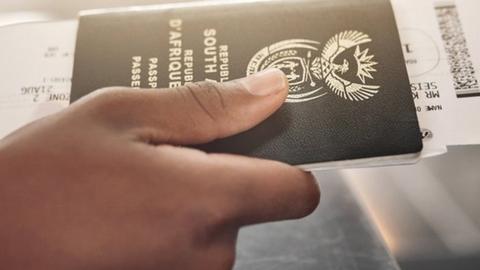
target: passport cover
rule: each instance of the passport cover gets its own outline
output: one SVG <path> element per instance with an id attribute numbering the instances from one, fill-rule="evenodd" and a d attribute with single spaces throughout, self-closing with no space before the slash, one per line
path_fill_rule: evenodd
<path id="1" fill-rule="evenodd" d="M 259 126 L 238 135 L 196 147 L 206 151 L 239 154 L 282 161 L 294 165 L 315 164 L 325 162 L 396 156 L 421 152 L 422 147 L 421 136 L 399 37 L 391 4 L 386 0 L 271 1 L 215 1 L 168 4 L 137 8 L 90 11 L 81 16 L 78 30 L 71 98 L 71 102 L 99 88 L 115 85 L 148 88 L 174 87 L 190 82 L 206 80 L 225 81 L 243 77 L 270 67 L 280 68 L 288 76 L 290 91 L 286 103 L 273 115 Z"/>

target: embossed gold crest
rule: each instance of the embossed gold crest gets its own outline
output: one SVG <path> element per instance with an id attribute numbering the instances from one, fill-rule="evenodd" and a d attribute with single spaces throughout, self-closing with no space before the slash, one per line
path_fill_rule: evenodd
<path id="1" fill-rule="evenodd" d="M 352 101 L 361 101 L 369 99 L 379 91 L 380 86 L 368 84 L 366 80 L 374 80 L 372 73 L 378 71 L 373 67 L 379 63 L 373 61 L 374 55 L 369 55 L 369 48 L 362 50 L 361 46 L 372 41 L 368 35 L 358 31 L 345 31 L 337 34 L 328 40 L 320 54 L 318 49 L 320 42 L 303 39 L 294 39 L 282 41 L 262 49 L 252 57 L 247 69 L 247 76 L 268 68 L 280 68 L 286 75 L 290 85 L 289 94 L 286 102 L 293 103 L 306 102 L 320 98 L 331 92 L 345 99 Z"/>

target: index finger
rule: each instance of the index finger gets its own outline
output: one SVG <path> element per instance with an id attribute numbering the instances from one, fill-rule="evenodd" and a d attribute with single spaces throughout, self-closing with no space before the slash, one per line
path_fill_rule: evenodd
<path id="1" fill-rule="evenodd" d="M 164 159 L 158 162 L 171 162 L 175 164 L 181 164 L 185 171 L 191 172 L 194 182 L 190 183 L 195 191 L 195 196 L 199 198 L 207 198 L 206 207 L 214 207 L 217 213 L 221 213 L 223 221 L 232 223 L 240 226 L 275 221 L 300 218 L 312 213 L 318 205 L 320 197 L 320 190 L 312 174 L 303 171 L 297 168 L 279 162 L 226 154 L 207 154 L 194 149 L 165 146 L 161 146 L 156 149 L 162 156 L 167 156 L 168 160 Z"/>
<path id="2" fill-rule="evenodd" d="M 210 157 L 218 168 L 217 173 L 217 181 L 230 187 L 230 202 L 232 218 L 242 225 L 247 225 L 268 222 L 283 220 L 302 218 L 310 214 L 317 208 L 320 198 L 320 189 L 312 174 L 289 165 L 274 161 L 232 155 L 220 154 L 210 154 Z"/>

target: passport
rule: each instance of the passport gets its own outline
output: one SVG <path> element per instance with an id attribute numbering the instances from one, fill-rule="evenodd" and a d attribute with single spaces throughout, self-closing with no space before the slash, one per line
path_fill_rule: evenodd
<path id="1" fill-rule="evenodd" d="M 313 1 L 299 0 L 271 1 L 207 1 L 87 11 L 80 16 L 76 45 L 72 84 L 71 103 L 97 89 L 113 85 L 154 89 L 180 86 L 187 83 L 206 80 L 222 82 L 240 78 L 271 67 L 279 68 L 287 75 L 290 87 L 286 102 L 275 114 L 253 129 L 231 137 L 203 145 L 193 146 L 208 152 L 238 154 L 281 161 L 310 170 L 320 168 L 342 166 L 369 166 L 413 162 L 422 150 L 421 135 L 394 14 L 390 2 L 386 0 L 331 0 Z"/>

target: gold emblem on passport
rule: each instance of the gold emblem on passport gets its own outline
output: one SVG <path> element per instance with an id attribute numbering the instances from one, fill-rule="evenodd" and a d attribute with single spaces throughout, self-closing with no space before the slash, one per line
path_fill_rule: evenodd
<path id="1" fill-rule="evenodd" d="M 321 98 L 331 92 L 345 99 L 352 101 L 361 101 L 366 100 L 378 93 L 380 86 L 368 84 L 367 79 L 374 80 L 372 73 L 378 71 L 373 67 L 379 63 L 373 61 L 374 55 L 369 55 L 369 48 L 363 50 L 360 46 L 372 41 L 368 35 L 358 31 L 345 31 L 337 34 L 328 40 L 320 55 L 319 50 L 320 42 L 303 39 L 294 39 L 282 41 L 262 49 L 253 56 L 247 68 L 247 76 L 268 68 L 278 68 L 286 74 L 290 85 L 289 93 L 286 102 L 293 103 L 305 102 Z"/>

